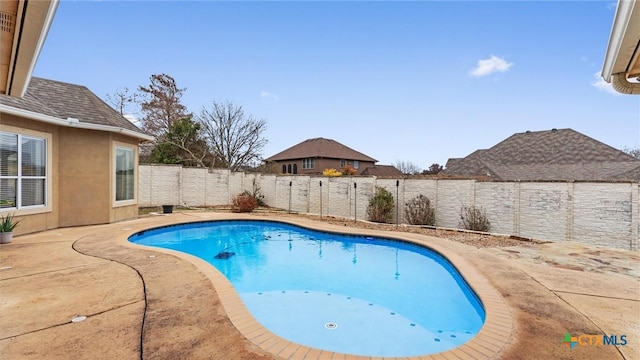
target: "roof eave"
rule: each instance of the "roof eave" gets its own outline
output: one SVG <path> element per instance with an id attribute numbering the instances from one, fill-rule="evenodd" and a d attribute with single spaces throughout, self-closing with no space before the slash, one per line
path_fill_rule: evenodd
<path id="1" fill-rule="evenodd" d="M 338 157 L 322 155 L 310 155 L 306 156 L 288 157 L 277 157 L 276 159 L 277 154 L 268 158 L 264 159 L 264 161 L 268 162 L 287 161 L 298 160 L 310 158 L 321 159 L 325 159 L 348 160 L 353 160 L 365 162 L 370 162 L 377 163 L 378 160 L 371 158 L 358 158 L 342 157 Z"/>
<path id="2" fill-rule="evenodd" d="M 619 0 L 616 11 L 609 40 L 602 71 L 602 76 L 606 82 L 611 83 L 614 74 L 624 73 L 625 79 L 630 75 L 638 75 L 629 73 L 633 67 L 634 62 L 638 60 L 637 49 L 640 42 L 640 7 L 636 6 L 636 0 Z"/>
<path id="3" fill-rule="evenodd" d="M 137 132 L 132 130 L 114 126 L 89 123 L 83 122 L 76 119 L 63 119 L 13 107 L 0 104 L 0 113 L 5 113 L 38 121 L 64 127 L 68 127 L 108 132 L 121 134 L 146 141 L 153 141 L 155 138 L 149 135 Z"/>
<path id="4" fill-rule="evenodd" d="M 17 22 L 11 52 L 10 64 L 7 72 L 6 95 L 14 97 L 23 97 L 26 91 L 38 58 L 51 25 L 60 0 L 49 0 L 47 1 L 31 1 L 22 3 L 17 18 Z"/>

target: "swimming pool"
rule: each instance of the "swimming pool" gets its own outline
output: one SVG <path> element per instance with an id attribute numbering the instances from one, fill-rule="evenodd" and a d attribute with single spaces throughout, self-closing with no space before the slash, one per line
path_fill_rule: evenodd
<path id="1" fill-rule="evenodd" d="M 231 221 L 227 220 L 176 225 L 147 231 L 133 235 L 130 239 L 134 243 L 168 248 L 198 256 L 213 265 L 228 278 L 253 316 L 269 330 L 282 337 L 306 346 L 343 353 L 370 356 L 415 356 L 441 352 L 461 345 L 478 333 L 485 319 L 484 310 L 476 296 L 451 264 L 439 254 L 420 246 L 388 239 L 345 235 L 311 230 L 288 224 L 266 221 Z"/>

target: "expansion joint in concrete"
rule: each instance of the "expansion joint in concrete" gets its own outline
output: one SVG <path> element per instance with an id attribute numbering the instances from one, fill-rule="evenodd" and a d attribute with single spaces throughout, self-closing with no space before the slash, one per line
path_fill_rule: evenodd
<path id="1" fill-rule="evenodd" d="M 59 268 L 52 270 L 45 271 L 27 274 L 22 275 L 13 277 L 9 277 L 2 279 L 0 279 L 0 282 L 3 281 L 14 279 L 25 278 L 44 274 L 60 272 L 65 271 L 71 269 L 86 267 L 96 265 L 94 264 L 81 264 L 83 265 L 72 266 L 63 268 Z"/>
<path id="2" fill-rule="evenodd" d="M 553 290 L 549 288 L 543 284 L 524 270 L 522 269 L 521 271 L 532 280 L 549 291 L 551 293 L 567 305 L 579 313 L 586 319 L 590 322 L 604 335 L 606 333 L 597 323 L 584 313 L 574 306 L 569 302 L 560 296 Z M 617 345 L 615 347 L 622 359 L 626 359 L 626 358 Z M 587 294 L 582 294 L 585 295 Z"/>
<path id="3" fill-rule="evenodd" d="M 632 299 L 620 297 L 615 297 L 600 295 L 594 294 L 582 293 L 566 291 L 557 290 L 553 290 L 549 289 L 555 294 L 556 293 L 571 294 L 577 295 L 594 297 L 612 299 L 629 301 L 640 302 L 640 299 Z"/>
<path id="4" fill-rule="evenodd" d="M 0 341 L 4 340 L 18 337 L 39 332 L 66 325 L 73 324 L 73 321 L 71 320 L 64 322 L 37 329 L 23 333 L 6 337 L 0 338 Z M 144 300 L 137 300 L 132 302 L 131 302 L 98 312 L 91 314 L 83 314 L 87 319 L 96 316 L 116 310 L 129 306 L 139 303 Z"/>
<path id="5" fill-rule="evenodd" d="M 139 344 L 139 350 L 140 360 L 144 360 L 144 342 L 145 326 L 147 314 L 148 305 L 147 294 L 146 286 L 144 278 L 138 269 L 126 263 L 116 260 L 103 257 L 96 255 L 85 253 L 81 251 L 76 248 L 76 243 L 85 237 L 82 237 L 73 242 L 72 246 L 73 250 L 83 255 L 101 259 L 114 262 L 126 266 L 135 271 L 141 282 L 143 287 L 142 291 L 144 304 L 143 317 L 141 323 L 140 337 Z"/>

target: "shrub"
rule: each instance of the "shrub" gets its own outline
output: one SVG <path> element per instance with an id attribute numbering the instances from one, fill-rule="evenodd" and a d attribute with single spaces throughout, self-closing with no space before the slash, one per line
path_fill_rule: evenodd
<path id="1" fill-rule="evenodd" d="M 323 172 L 323 176 L 331 177 L 335 177 L 342 176 L 342 173 L 333 168 L 328 168 L 330 169 L 324 169 Z"/>
<path id="2" fill-rule="evenodd" d="M 487 232 L 491 230 L 491 225 L 485 211 L 482 207 L 478 208 L 474 205 L 470 206 L 466 206 L 462 205 L 460 213 L 460 225 L 465 229 L 470 230 Z"/>
<path id="3" fill-rule="evenodd" d="M 242 212 L 252 212 L 258 205 L 256 200 L 252 195 L 245 193 L 236 195 L 233 199 L 231 210 L 233 212 L 239 213 Z"/>
<path id="4" fill-rule="evenodd" d="M 264 195 L 260 194 L 261 193 L 250 192 L 245 190 L 241 195 L 246 196 L 248 196 L 254 199 L 256 204 L 256 207 L 262 207 L 266 206 L 266 204 L 263 199 L 264 199 Z"/>
<path id="5" fill-rule="evenodd" d="M 405 218 L 408 223 L 412 225 L 426 225 L 435 226 L 435 209 L 431 206 L 429 198 L 421 194 L 405 204 Z"/>
<path id="6" fill-rule="evenodd" d="M 350 165 L 346 165 L 341 169 L 341 173 L 346 176 L 349 176 L 354 175 L 358 172 Z"/>
<path id="7" fill-rule="evenodd" d="M 384 188 L 379 186 L 375 186 L 375 195 L 370 199 L 369 204 L 367 210 L 367 215 L 369 220 L 375 222 L 389 222 L 391 218 L 392 212 L 394 208 L 394 198 L 392 194 Z"/>
<path id="8" fill-rule="evenodd" d="M 261 189 L 257 183 L 255 177 L 252 181 L 252 192 L 246 191 L 242 194 L 247 195 L 248 195 L 252 197 L 256 200 L 257 206 L 263 207 L 267 205 L 264 201 L 264 196 L 261 191 Z"/>

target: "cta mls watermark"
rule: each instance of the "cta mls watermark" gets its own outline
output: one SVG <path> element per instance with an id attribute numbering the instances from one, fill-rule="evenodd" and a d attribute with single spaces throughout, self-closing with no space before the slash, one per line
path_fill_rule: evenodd
<path id="1" fill-rule="evenodd" d="M 573 336 L 569 333 L 565 333 L 564 337 L 562 341 L 564 343 L 572 350 L 576 345 L 585 346 L 603 346 L 608 345 L 619 346 L 623 346 L 627 344 L 627 335 L 606 335 L 586 334 L 582 334 L 577 336 Z"/>

